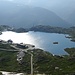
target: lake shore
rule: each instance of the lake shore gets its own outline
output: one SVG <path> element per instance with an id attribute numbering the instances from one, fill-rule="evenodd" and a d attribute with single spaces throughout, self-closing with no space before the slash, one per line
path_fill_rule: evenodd
<path id="1" fill-rule="evenodd" d="M 64 37 L 66 36 L 63 34 L 49 33 L 41 32 L 37 32 L 31 31 L 24 33 L 18 33 L 11 31 L 6 31 L 1 33 L 3 34 L 1 36 L 0 34 L 0 39 L 7 41 L 10 39 L 15 43 L 22 43 L 35 45 L 37 49 L 38 48 L 43 49 L 43 50 L 48 51 L 53 54 L 58 55 L 63 55 L 67 54 L 64 50 L 65 48 L 74 47 L 75 47 L 75 42 L 70 41 L 70 39 Z M 55 42 L 55 44 L 52 43 Z M 57 44 L 58 41 L 59 44 Z M 59 39 L 60 38 L 62 39 Z"/>

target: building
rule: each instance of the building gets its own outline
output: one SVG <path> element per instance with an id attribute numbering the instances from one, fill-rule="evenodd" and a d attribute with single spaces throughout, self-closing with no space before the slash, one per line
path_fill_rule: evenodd
<path id="1" fill-rule="evenodd" d="M 13 42 L 10 38 L 7 42 L 10 44 L 14 43 Z"/>

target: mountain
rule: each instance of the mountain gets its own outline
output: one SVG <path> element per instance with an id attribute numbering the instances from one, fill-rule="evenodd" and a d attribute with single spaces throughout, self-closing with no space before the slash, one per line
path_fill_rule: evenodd
<path id="1" fill-rule="evenodd" d="M 75 26 L 75 9 L 68 17 L 66 20 L 68 22 Z"/>
<path id="2" fill-rule="evenodd" d="M 65 0 L 67 1 L 63 0 L 12 0 L 12 2 L 22 4 L 31 6 L 29 5 L 32 5 L 33 6 L 45 8 L 54 12 L 59 16 L 65 20 L 75 9 L 75 0 Z"/>
<path id="3" fill-rule="evenodd" d="M 8 25 L 16 27 L 24 27 L 28 28 L 36 25 L 48 25 L 53 26 L 64 27 L 68 27 L 71 25 L 65 21 L 58 16 L 53 12 L 49 10 L 39 7 L 31 7 L 33 6 L 29 7 L 31 6 L 22 5 L 18 5 L 18 4 L 7 1 L 0 1 L 0 25 Z"/>

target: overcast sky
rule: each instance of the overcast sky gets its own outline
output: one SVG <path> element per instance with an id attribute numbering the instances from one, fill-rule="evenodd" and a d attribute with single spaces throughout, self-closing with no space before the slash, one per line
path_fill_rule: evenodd
<path id="1" fill-rule="evenodd" d="M 27 5 L 31 5 L 36 6 L 47 8 L 50 9 L 48 8 L 59 7 L 72 6 L 74 6 L 75 4 L 75 0 L 4 0 L 7 1 L 15 2 Z"/>
<path id="2" fill-rule="evenodd" d="M 28 5 L 33 5 L 38 6 L 36 5 L 41 6 L 47 6 L 45 7 L 58 5 L 63 5 L 63 2 L 65 6 L 65 3 L 70 4 L 68 3 L 73 4 L 75 4 L 75 0 L 4 0 L 5 1 L 9 1 L 13 2 L 22 3 Z M 0 0 L 0 1 L 4 1 L 2 0 Z"/>

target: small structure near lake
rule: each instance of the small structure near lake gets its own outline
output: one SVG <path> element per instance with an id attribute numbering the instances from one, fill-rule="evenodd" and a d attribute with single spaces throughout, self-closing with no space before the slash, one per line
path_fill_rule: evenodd
<path id="1" fill-rule="evenodd" d="M 70 35 L 66 36 L 68 35 L 64 36 L 67 38 L 72 38 L 72 36 L 68 36 Z"/>
<path id="2" fill-rule="evenodd" d="M 27 45 L 19 44 L 18 43 L 16 47 L 23 49 L 27 49 L 29 47 Z"/>
<path id="3" fill-rule="evenodd" d="M 22 64 L 23 57 L 25 56 L 25 52 L 23 51 L 19 51 L 17 55 L 17 61 L 20 63 L 18 64 Z"/>
<path id="4" fill-rule="evenodd" d="M 0 43 L 2 43 L 4 41 L 0 39 Z"/>
<path id="5" fill-rule="evenodd" d="M 75 42 L 75 39 L 70 40 L 73 42 Z"/>
<path id="6" fill-rule="evenodd" d="M 53 44 L 58 44 L 58 42 L 53 42 Z"/>
<path id="7" fill-rule="evenodd" d="M 10 44 L 14 43 L 13 42 L 10 38 L 7 42 Z"/>
<path id="8" fill-rule="evenodd" d="M 0 32 L 0 36 L 2 34 L 1 30 Z"/>

